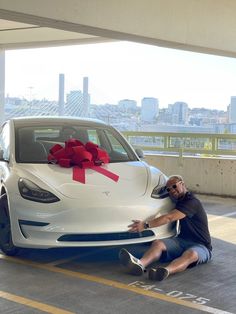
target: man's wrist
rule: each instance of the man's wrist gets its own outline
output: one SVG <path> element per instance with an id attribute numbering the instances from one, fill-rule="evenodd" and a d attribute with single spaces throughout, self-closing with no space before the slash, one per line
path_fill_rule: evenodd
<path id="1" fill-rule="evenodd" d="M 145 221 L 144 224 L 144 229 L 149 229 L 150 227 L 150 226 L 148 221 Z"/>

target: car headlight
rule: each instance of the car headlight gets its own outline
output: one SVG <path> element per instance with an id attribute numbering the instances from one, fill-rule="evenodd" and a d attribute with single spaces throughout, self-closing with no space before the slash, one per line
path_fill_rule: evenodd
<path id="1" fill-rule="evenodd" d="M 37 202 L 44 203 L 51 203 L 56 202 L 61 200 L 56 196 L 50 192 L 46 190 L 41 189 L 41 188 L 29 180 L 21 178 L 20 178 L 18 182 L 18 185 L 21 196 L 26 199 Z"/>
<path id="2" fill-rule="evenodd" d="M 166 181 L 167 181 L 166 177 L 162 174 L 159 176 L 159 180 L 158 183 L 153 190 L 151 194 L 151 197 L 154 198 L 163 198 L 167 196 L 168 196 L 168 192 L 166 190 Z"/>

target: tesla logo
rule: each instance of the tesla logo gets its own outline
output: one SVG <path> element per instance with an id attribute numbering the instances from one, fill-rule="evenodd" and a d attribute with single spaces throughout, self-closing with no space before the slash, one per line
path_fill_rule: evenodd
<path id="1" fill-rule="evenodd" d="M 106 194 L 104 195 L 109 196 L 110 192 L 111 191 L 105 191 L 101 193 Z"/>

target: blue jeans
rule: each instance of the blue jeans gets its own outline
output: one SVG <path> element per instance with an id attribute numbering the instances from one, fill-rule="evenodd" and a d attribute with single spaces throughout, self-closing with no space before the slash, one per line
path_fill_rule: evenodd
<path id="1" fill-rule="evenodd" d="M 174 238 L 164 239 L 160 240 L 166 245 L 167 251 L 163 253 L 161 257 L 161 261 L 165 262 L 169 262 L 181 256 L 186 250 L 190 249 L 194 251 L 198 254 L 198 261 L 194 264 L 200 264 L 209 262 L 212 258 L 212 253 L 208 248 L 201 244 L 186 240 L 185 240 L 181 238 L 178 237 Z"/>

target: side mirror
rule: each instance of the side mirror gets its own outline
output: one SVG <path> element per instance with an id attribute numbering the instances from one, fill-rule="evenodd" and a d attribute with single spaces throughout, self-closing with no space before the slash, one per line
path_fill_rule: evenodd
<path id="1" fill-rule="evenodd" d="M 143 149 L 137 148 L 136 147 L 135 151 L 139 158 L 144 159 L 144 154 L 142 150 Z"/>

